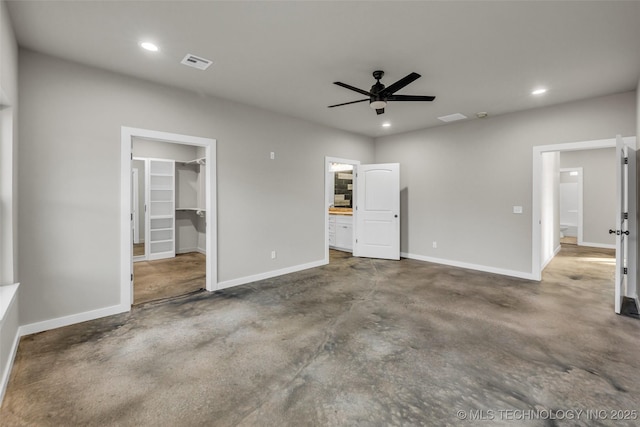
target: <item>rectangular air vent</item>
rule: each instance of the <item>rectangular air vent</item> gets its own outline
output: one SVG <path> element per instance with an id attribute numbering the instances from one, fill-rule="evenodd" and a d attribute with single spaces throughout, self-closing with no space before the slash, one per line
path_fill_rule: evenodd
<path id="1" fill-rule="evenodd" d="M 183 64 L 195 68 L 202 70 L 206 70 L 212 63 L 212 61 L 196 56 L 192 54 L 187 54 L 181 62 Z"/>
<path id="2" fill-rule="evenodd" d="M 458 113 L 454 113 L 449 115 L 438 117 L 438 119 L 444 122 L 449 122 L 466 119 L 467 117 L 462 114 Z"/>

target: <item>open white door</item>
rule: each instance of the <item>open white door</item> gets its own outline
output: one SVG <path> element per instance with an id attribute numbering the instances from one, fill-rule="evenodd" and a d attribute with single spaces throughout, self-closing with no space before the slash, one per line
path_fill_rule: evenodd
<path id="1" fill-rule="evenodd" d="M 386 164 L 358 165 L 356 171 L 356 195 L 355 226 L 354 256 L 398 260 L 400 259 L 400 194 L 399 163 Z"/>
<path id="2" fill-rule="evenodd" d="M 627 252 L 627 241 L 626 236 L 629 236 L 628 223 L 628 171 L 627 169 L 628 149 L 624 141 L 621 136 L 617 136 L 616 141 L 616 230 L 609 230 L 609 234 L 616 234 L 616 260 L 615 283 L 615 294 L 614 309 L 617 314 L 620 314 L 622 305 L 622 298 L 626 294 Z"/>

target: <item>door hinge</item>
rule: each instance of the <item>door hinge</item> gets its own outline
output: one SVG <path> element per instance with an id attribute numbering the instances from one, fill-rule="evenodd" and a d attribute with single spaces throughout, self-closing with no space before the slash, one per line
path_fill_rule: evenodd
<path id="1" fill-rule="evenodd" d="M 355 242 L 358 243 L 358 239 L 355 239 Z"/>
<path id="2" fill-rule="evenodd" d="M 131 221 L 133 221 L 133 213 L 131 213 Z"/>
<path id="3" fill-rule="evenodd" d="M 628 219 L 628 212 L 624 212 L 623 217 L 624 219 Z"/>
<path id="4" fill-rule="evenodd" d="M 623 274 L 627 275 L 626 274 L 628 273 L 628 271 L 627 267 L 624 267 L 623 270 Z"/>
<path id="5" fill-rule="evenodd" d="M 132 272 L 130 277 L 132 278 L 129 280 L 133 281 L 133 274 Z"/>
<path id="6" fill-rule="evenodd" d="M 624 164 L 628 164 L 628 157 L 624 157 Z"/>
<path id="7" fill-rule="evenodd" d="M 130 158 L 131 156 L 131 160 L 133 160 L 133 155 L 131 152 Z"/>

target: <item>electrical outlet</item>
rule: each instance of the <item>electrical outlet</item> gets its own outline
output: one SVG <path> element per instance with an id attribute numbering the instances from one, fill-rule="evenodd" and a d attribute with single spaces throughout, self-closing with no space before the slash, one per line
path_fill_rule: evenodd
<path id="1" fill-rule="evenodd" d="M 275 152 L 270 152 L 270 159 L 273 160 L 275 159 Z"/>
<path id="2" fill-rule="evenodd" d="M 271 259 L 276 259 L 276 251 L 271 251 Z"/>
<path id="3" fill-rule="evenodd" d="M 523 212 L 523 207 L 521 206 L 513 206 L 513 213 L 516 214 L 522 214 Z"/>
<path id="4" fill-rule="evenodd" d="M 437 248 L 437 242 L 435 241 L 433 241 L 432 246 L 433 248 Z"/>

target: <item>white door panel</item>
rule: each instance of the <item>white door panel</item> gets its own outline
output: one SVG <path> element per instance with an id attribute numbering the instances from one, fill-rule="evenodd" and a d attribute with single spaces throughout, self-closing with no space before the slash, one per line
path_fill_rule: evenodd
<path id="1" fill-rule="evenodd" d="M 399 238 L 400 234 L 399 217 L 400 196 L 399 179 L 399 164 L 361 165 L 357 167 L 356 184 L 356 233 L 354 249 L 354 256 L 399 260 L 400 256 Z"/>
<path id="2" fill-rule="evenodd" d="M 616 261 L 615 284 L 615 292 L 614 311 L 620 315 L 623 297 L 626 293 L 626 276 L 625 272 L 627 265 L 627 247 L 628 223 L 625 217 L 625 212 L 627 212 L 627 200 L 628 176 L 625 161 L 627 157 L 627 148 L 624 141 L 621 136 L 617 136 L 616 145 L 616 230 L 609 230 L 609 233 L 616 233 Z"/>

